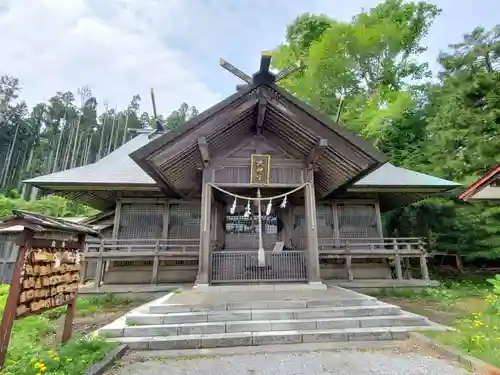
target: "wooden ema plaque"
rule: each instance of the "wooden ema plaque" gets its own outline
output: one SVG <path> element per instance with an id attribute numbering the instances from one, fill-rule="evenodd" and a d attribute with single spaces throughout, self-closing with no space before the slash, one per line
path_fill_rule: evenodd
<path id="1" fill-rule="evenodd" d="M 66 315 L 61 340 L 63 344 L 71 338 L 72 328 L 76 307 L 76 301 L 80 277 L 80 271 L 85 238 L 85 234 L 78 234 L 78 242 L 72 241 L 57 241 L 34 238 L 34 232 L 25 230 L 21 236 L 17 258 L 14 268 L 8 296 L 0 327 L 0 370 L 3 367 L 12 329 L 15 319 L 21 319 L 28 316 L 38 314 L 57 307 L 67 306 Z"/>
<path id="2" fill-rule="evenodd" d="M 52 308 L 63 306 L 74 300 L 76 296 L 80 279 L 81 259 L 81 255 L 78 248 L 77 250 L 53 247 L 47 248 L 33 248 L 26 251 L 21 272 L 21 291 L 16 311 L 16 318 L 37 314 Z"/>

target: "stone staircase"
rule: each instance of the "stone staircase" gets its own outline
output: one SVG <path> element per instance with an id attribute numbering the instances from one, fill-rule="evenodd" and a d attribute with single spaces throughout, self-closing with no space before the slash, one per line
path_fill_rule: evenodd
<path id="1" fill-rule="evenodd" d="M 132 311 L 121 320 L 99 330 L 98 335 L 104 335 L 113 341 L 129 345 L 131 349 L 153 350 L 158 349 L 188 349 L 294 343 L 394 340 L 406 340 L 410 331 L 443 330 L 447 329 L 430 321 L 424 317 L 403 311 L 399 307 L 381 302 L 374 298 L 340 288 L 335 287 L 320 291 L 284 291 L 208 292 L 186 291 L 172 296 L 167 300 L 156 301 L 145 307 Z"/>

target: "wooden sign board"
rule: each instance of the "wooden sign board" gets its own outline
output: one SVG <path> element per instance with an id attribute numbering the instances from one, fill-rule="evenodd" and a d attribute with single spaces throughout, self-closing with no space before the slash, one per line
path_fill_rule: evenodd
<path id="1" fill-rule="evenodd" d="M 252 154 L 251 156 L 250 179 L 250 183 L 255 184 L 264 185 L 268 185 L 270 182 L 270 155 Z"/>
<path id="2" fill-rule="evenodd" d="M 19 318 L 40 313 L 47 310 L 65 305 L 76 298 L 77 293 L 80 280 L 80 274 L 82 257 L 78 249 L 68 249 L 63 247 L 33 248 L 26 251 L 21 270 L 21 291 L 17 305 L 16 314 L 16 318 Z"/>
<path id="3" fill-rule="evenodd" d="M 34 232 L 25 229 L 21 236 L 17 258 L 14 268 L 8 296 L 0 327 L 0 369 L 3 368 L 14 320 L 41 313 L 51 309 L 67 305 L 66 314 L 62 336 L 63 343 L 71 338 L 72 328 L 76 307 L 76 301 L 80 279 L 80 264 L 83 259 L 81 253 L 83 251 L 85 235 L 78 234 L 78 242 L 70 241 L 59 241 L 33 238 Z"/>

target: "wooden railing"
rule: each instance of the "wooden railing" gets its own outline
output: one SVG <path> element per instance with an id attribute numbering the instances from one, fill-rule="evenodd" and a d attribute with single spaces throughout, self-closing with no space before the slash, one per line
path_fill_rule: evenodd
<path id="1" fill-rule="evenodd" d="M 409 268 L 409 258 L 419 257 L 420 261 L 421 274 L 423 280 L 429 280 L 429 276 L 427 264 L 427 252 L 425 249 L 424 242 L 421 238 L 411 237 L 406 238 L 400 237 L 398 238 L 358 238 L 360 239 L 344 238 L 318 239 L 318 250 L 320 259 L 345 258 L 346 271 L 349 280 L 353 280 L 352 267 L 352 258 L 386 258 L 393 262 L 397 279 L 402 281 L 403 277 L 401 262 L 403 259 Z"/>
<path id="2" fill-rule="evenodd" d="M 155 255 L 170 256 L 193 254 L 197 255 L 199 251 L 199 239 L 103 239 L 99 242 L 93 243 L 88 243 L 85 253 L 85 258 L 99 258 L 103 257 L 107 260 L 130 260 L 133 258 L 142 259 L 150 257 Z"/>
<path id="3" fill-rule="evenodd" d="M 86 262 L 90 261 L 96 264 L 95 273 L 96 285 L 100 285 L 104 276 L 105 263 L 109 261 L 138 260 L 153 260 L 152 283 L 157 283 L 160 260 L 172 258 L 179 259 L 197 259 L 199 252 L 200 239 L 104 239 L 99 242 L 93 243 L 88 243 L 84 256 Z M 422 238 L 362 238 L 358 239 L 346 238 L 324 238 L 318 239 L 318 251 L 320 259 L 345 259 L 346 274 L 349 280 L 353 280 L 352 263 L 352 258 L 388 258 L 394 266 L 396 276 L 398 280 L 403 278 L 401 262 L 405 260 L 408 270 L 410 258 L 420 258 L 420 264 L 422 279 L 429 280 L 427 264 L 427 254 Z"/>
<path id="4" fill-rule="evenodd" d="M 160 260 L 174 257 L 177 259 L 189 259 L 198 258 L 200 239 L 103 239 L 99 242 L 93 243 L 87 243 L 86 249 L 84 253 L 85 262 L 96 262 L 95 275 L 96 286 L 100 286 L 104 277 L 105 263 L 110 261 L 137 260 L 153 260 L 152 275 L 151 283 L 156 284 L 158 280 L 158 272 Z M 83 275 L 83 280 L 85 280 L 85 275 Z"/>

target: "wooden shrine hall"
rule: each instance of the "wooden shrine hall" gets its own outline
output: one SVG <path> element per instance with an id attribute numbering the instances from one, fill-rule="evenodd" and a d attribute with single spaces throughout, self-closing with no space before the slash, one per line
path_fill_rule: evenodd
<path id="1" fill-rule="evenodd" d="M 291 282 L 319 283 L 328 279 L 410 279 L 412 267 L 419 266 L 421 277 L 428 281 L 425 246 L 423 239 L 384 237 L 381 219 L 381 213 L 457 187 L 455 183 L 391 165 L 383 154 L 365 140 L 318 112 L 276 84 L 291 71 L 274 74 L 269 71 L 270 57 L 263 55 L 260 70 L 251 77 L 222 60 L 222 65 L 246 82 L 234 94 L 173 130 L 140 132 L 129 142 L 95 163 L 31 179 L 26 183 L 95 207 L 102 212 L 84 222 L 100 229 L 103 239 L 86 245 L 87 279 L 106 284 L 177 283 L 195 282 L 202 284 Z"/>

